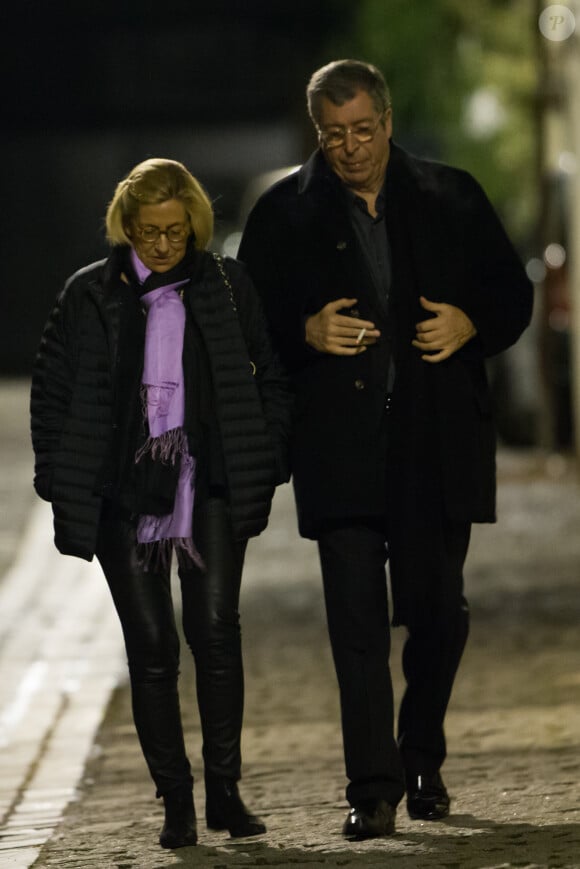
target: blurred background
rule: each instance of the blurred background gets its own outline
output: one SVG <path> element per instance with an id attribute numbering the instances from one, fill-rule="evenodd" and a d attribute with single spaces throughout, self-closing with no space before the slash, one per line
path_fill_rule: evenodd
<path id="1" fill-rule="evenodd" d="M 504 443 L 574 453 L 580 428 L 577 318 L 572 317 L 579 288 L 580 14 L 576 0 L 559 6 L 528 0 L 219 0 L 207 4 L 178 0 L 165 5 L 147 0 L 85 0 L 81 2 L 21 0 L 0 10 L 3 75 L 3 132 L 0 138 L 2 208 L 0 274 L 4 312 L 0 320 L 0 376 L 28 376 L 45 319 L 64 280 L 76 269 L 106 254 L 102 217 L 117 181 L 136 163 L 152 155 L 182 160 L 207 188 L 217 213 L 214 249 L 235 255 L 245 216 L 256 195 L 281 172 L 304 161 L 316 144 L 305 108 L 304 89 L 312 70 L 334 58 L 352 56 L 373 62 L 383 70 L 393 94 L 395 139 L 415 154 L 452 163 L 471 171 L 484 186 L 507 228 L 536 287 L 537 301 L 533 325 L 512 351 L 490 362 L 489 371 L 496 397 L 500 435 Z"/>

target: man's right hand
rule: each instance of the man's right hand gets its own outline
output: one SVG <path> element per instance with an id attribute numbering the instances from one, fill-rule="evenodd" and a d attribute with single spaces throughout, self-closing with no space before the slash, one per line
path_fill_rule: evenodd
<path id="1" fill-rule="evenodd" d="M 380 331 L 375 328 L 374 323 L 338 313 L 342 309 L 349 308 L 356 304 L 357 299 L 341 298 L 328 303 L 316 314 L 309 316 L 305 322 L 305 338 L 307 343 L 319 352 L 349 356 L 357 355 L 365 351 L 367 347 L 375 343 L 380 336 Z"/>

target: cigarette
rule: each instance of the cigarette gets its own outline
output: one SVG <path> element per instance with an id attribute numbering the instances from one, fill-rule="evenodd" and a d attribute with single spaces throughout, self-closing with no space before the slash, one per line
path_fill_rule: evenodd
<path id="1" fill-rule="evenodd" d="M 366 328 L 362 328 L 359 333 L 356 339 L 356 344 L 360 344 L 366 334 L 367 330 Z"/>

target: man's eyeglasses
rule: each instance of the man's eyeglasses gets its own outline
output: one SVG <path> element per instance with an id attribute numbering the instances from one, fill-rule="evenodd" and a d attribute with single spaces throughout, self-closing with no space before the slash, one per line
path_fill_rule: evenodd
<path id="1" fill-rule="evenodd" d="M 136 230 L 140 239 L 147 244 L 156 243 L 162 235 L 165 235 L 169 243 L 173 245 L 179 245 L 189 236 L 190 232 L 189 227 L 181 225 L 169 226 L 166 230 L 162 230 L 155 226 L 137 226 Z"/>
<path id="2" fill-rule="evenodd" d="M 344 145 L 347 135 L 351 134 L 360 145 L 371 141 L 374 137 L 380 124 L 382 123 L 384 115 L 381 115 L 375 123 L 367 122 L 362 122 L 352 127 L 337 127 L 324 130 L 319 128 L 318 132 L 320 141 L 325 148 L 330 149 L 336 148 Z"/>

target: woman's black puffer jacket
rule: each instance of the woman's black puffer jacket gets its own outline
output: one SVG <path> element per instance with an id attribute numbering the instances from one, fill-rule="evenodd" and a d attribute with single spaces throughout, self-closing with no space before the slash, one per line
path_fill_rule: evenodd
<path id="1" fill-rule="evenodd" d="M 113 399 L 123 301 L 130 290 L 122 279 L 116 256 L 81 269 L 68 280 L 47 322 L 34 366 L 31 396 L 31 431 L 36 460 L 34 487 L 42 498 L 53 503 L 55 543 L 61 553 L 93 559 L 103 495 L 97 484 L 114 431 Z M 184 299 L 200 330 L 210 363 L 235 537 L 242 540 L 260 533 L 266 526 L 275 485 L 288 479 L 286 448 L 290 425 L 291 399 L 288 382 L 272 351 L 260 303 L 243 265 L 233 260 L 224 260 L 205 252 L 194 283 L 185 286 Z"/>

